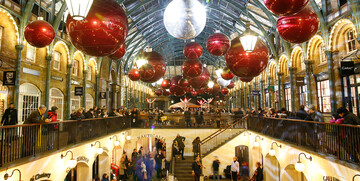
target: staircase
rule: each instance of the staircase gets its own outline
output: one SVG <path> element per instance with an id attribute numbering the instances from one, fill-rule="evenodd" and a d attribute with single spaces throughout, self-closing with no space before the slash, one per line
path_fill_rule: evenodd
<path id="1" fill-rule="evenodd" d="M 176 158 L 175 165 L 175 171 L 174 176 L 180 181 L 192 181 L 194 180 L 194 176 L 192 174 L 192 164 L 194 161 L 193 156 L 184 156 L 185 160 L 177 159 Z"/>

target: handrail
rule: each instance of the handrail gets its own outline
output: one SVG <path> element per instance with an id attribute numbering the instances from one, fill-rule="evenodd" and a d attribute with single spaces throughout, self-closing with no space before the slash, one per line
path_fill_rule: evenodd
<path id="1" fill-rule="evenodd" d="M 279 120 L 283 120 L 296 122 L 311 123 L 317 124 L 330 125 L 334 125 L 334 123 L 323 122 L 311 121 L 303 120 L 299 119 L 295 119 L 281 118 L 265 117 L 259 117 L 261 118 L 270 119 Z M 345 124 L 341 124 L 341 126 L 347 127 L 351 127 L 360 128 L 360 125 L 353 125 Z M 254 118 L 259 118 L 257 117 L 251 117 Z"/>

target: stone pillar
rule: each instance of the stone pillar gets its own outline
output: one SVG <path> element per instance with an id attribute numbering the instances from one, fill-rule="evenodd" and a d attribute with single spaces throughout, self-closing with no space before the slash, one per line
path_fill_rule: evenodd
<path id="1" fill-rule="evenodd" d="M 99 107 L 99 96 L 100 92 L 99 94 L 100 80 L 100 74 L 96 74 L 96 83 L 95 88 L 96 86 L 95 91 L 95 106 Z"/>
<path id="2" fill-rule="evenodd" d="M 295 104 L 296 92 L 295 78 L 295 74 L 296 68 L 290 67 L 289 70 L 290 83 L 291 95 L 291 111 L 293 112 L 297 111 Z"/>
<path id="3" fill-rule="evenodd" d="M 278 109 L 281 109 L 283 106 L 283 92 L 282 79 L 282 75 L 284 74 L 280 73 L 277 73 L 278 77 Z"/>
<path id="4" fill-rule="evenodd" d="M 252 92 L 251 83 L 248 83 L 248 88 L 249 86 L 248 93 L 248 108 L 252 109 L 252 98 L 251 100 L 252 94 L 251 95 Z"/>
<path id="5" fill-rule="evenodd" d="M 66 115 L 65 119 L 68 120 L 70 119 L 71 109 L 71 83 L 72 67 L 73 69 L 72 64 L 68 64 L 67 67 L 68 72 L 67 73 L 67 83 L 66 81 L 67 86 L 66 101 Z"/>
<path id="6" fill-rule="evenodd" d="M 264 85 L 265 81 L 264 80 L 260 80 L 260 93 L 261 101 L 260 99 L 261 103 L 260 105 L 263 110 L 265 107 L 265 92 Z"/>
<path id="7" fill-rule="evenodd" d="M 244 108 L 242 109 L 246 108 L 244 106 L 243 94 L 243 90 L 245 89 L 241 88 L 239 89 L 240 95 L 240 104 L 239 108 Z"/>
<path id="8" fill-rule="evenodd" d="M 85 110 L 85 112 L 88 108 L 86 106 L 86 100 L 87 84 L 87 76 L 88 70 L 85 70 L 84 68 L 83 73 L 83 99 L 82 106 Z"/>
<path id="9" fill-rule="evenodd" d="M 336 97 L 335 80 L 334 69 L 333 56 L 333 52 L 328 50 L 324 52 L 327 54 L 328 65 L 328 72 L 330 91 L 331 110 L 331 113 L 335 113 L 336 111 Z"/>
<path id="10" fill-rule="evenodd" d="M 128 92 L 130 92 L 129 97 L 130 99 L 135 97 L 133 93 L 133 89 L 134 88 L 130 87 L 130 91 Z M 131 108 L 134 108 L 134 106 L 133 104 Z"/>
<path id="11" fill-rule="evenodd" d="M 126 84 L 125 89 L 125 105 L 127 109 L 129 109 L 128 98 L 128 87 Z"/>
<path id="12" fill-rule="evenodd" d="M 312 101 L 312 92 L 311 83 L 312 85 L 311 80 L 311 74 L 312 74 L 311 70 L 311 66 L 312 62 L 309 60 L 305 60 L 304 62 L 306 66 L 305 78 L 306 82 L 307 94 L 308 102 L 308 106 L 312 104 L 313 104 Z"/>
<path id="13" fill-rule="evenodd" d="M 260 105 L 259 106 L 259 101 L 258 100 L 259 96 L 255 96 L 251 93 L 252 98 L 253 96 L 255 110 L 257 110 L 258 109 Z M 253 90 L 257 91 L 255 90 L 257 90 L 257 85 L 255 81 L 253 83 Z"/>
<path id="14" fill-rule="evenodd" d="M 19 97 L 20 78 L 21 70 L 21 65 L 22 51 L 24 47 L 24 45 L 17 45 L 15 46 L 16 50 L 16 78 L 14 94 L 14 101 L 15 109 L 18 109 Z"/>
<path id="15" fill-rule="evenodd" d="M 52 57 L 51 55 L 47 55 L 45 58 L 47 63 L 46 74 L 45 91 L 45 106 L 49 109 L 50 109 L 49 106 L 50 101 L 49 99 L 50 91 L 50 87 L 51 71 L 50 73 L 51 69 L 51 63 Z"/>
<path id="16" fill-rule="evenodd" d="M 112 97 L 110 110 L 116 109 L 116 100 L 117 88 L 117 84 L 114 82 L 115 83 L 111 84 L 111 89 Z"/>
<path id="17" fill-rule="evenodd" d="M 268 91 L 269 97 L 269 103 L 268 101 L 269 107 L 270 108 L 274 108 L 273 101 L 273 94 L 275 93 L 270 93 L 269 89 Z M 272 77 L 268 77 L 268 84 L 269 88 L 271 86 L 273 86 L 272 81 Z"/>

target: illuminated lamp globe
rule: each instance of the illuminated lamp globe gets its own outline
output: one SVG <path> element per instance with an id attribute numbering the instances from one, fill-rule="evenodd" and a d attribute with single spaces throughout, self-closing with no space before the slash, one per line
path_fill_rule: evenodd
<path id="1" fill-rule="evenodd" d="M 295 169 L 299 172 L 303 172 L 305 169 L 305 165 L 301 162 L 300 161 L 295 164 Z"/>
<path id="2" fill-rule="evenodd" d="M 200 58 L 203 52 L 203 50 L 200 44 L 195 42 L 191 42 L 187 44 L 186 44 L 183 50 L 183 52 L 184 56 L 188 59 L 196 59 Z"/>
<path id="3" fill-rule="evenodd" d="M 183 74 L 184 77 L 188 77 L 191 78 L 199 76 L 202 72 L 203 70 L 203 66 L 201 62 L 197 59 L 189 59 L 184 62 L 182 66 Z"/>
<path id="4" fill-rule="evenodd" d="M 254 147 L 259 147 L 260 145 L 261 144 L 257 141 L 256 140 L 253 144 Z"/>
<path id="5" fill-rule="evenodd" d="M 140 76 L 139 71 L 137 68 L 134 68 L 130 70 L 128 74 L 129 79 L 133 81 L 137 81 L 140 80 Z"/>
<path id="6" fill-rule="evenodd" d="M 128 31 L 128 19 L 122 7 L 114 0 L 98 0 L 94 1 L 86 18 L 82 20 L 78 20 L 74 19 L 70 16 L 67 17 L 66 24 L 66 29 L 73 45 L 79 50 L 91 56 L 101 57 L 110 55 L 120 48 L 125 41 Z"/>
<path id="7" fill-rule="evenodd" d="M 144 64 L 146 65 L 141 66 L 139 69 L 140 80 L 144 82 L 151 80 L 154 76 L 155 74 L 155 70 L 153 66 L 149 64 Z"/>
<path id="8" fill-rule="evenodd" d="M 166 29 L 170 35 L 176 38 L 185 40 L 194 38 L 200 34 L 203 30 L 206 24 L 206 10 L 204 6 L 197 0 L 172 0 L 167 6 L 164 13 L 164 24 Z"/>
<path id="9" fill-rule="evenodd" d="M 251 22 L 247 22 L 246 25 L 246 29 L 240 37 L 240 41 L 245 52 L 252 52 L 254 50 L 258 37 L 256 33 L 250 29 Z"/>
<path id="10" fill-rule="evenodd" d="M 71 16 L 74 20 L 81 20 L 85 19 L 92 5 L 93 1 L 94 0 L 65 0 L 67 7 Z"/>
<path id="11" fill-rule="evenodd" d="M 269 151 L 269 155 L 271 156 L 275 156 L 276 152 L 275 149 L 271 148 Z"/>
<path id="12" fill-rule="evenodd" d="M 131 136 L 129 134 L 127 137 L 126 135 L 126 140 L 129 140 L 127 141 L 131 140 Z"/>
<path id="13" fill-rule="evenodd" d="M 298 12 L 304 8 L 309 2 L 309 0 L 292 0 L 294 1 L 288 0 L 263 0 L 265 5 L 270 11 L 279 16 L 289 16 L 294 14 Z"/>
<path id="14" fill-rule="evenodd" d="M 228 50 L 230 47 L 230 42 L 229 38 L 225 35 L 217 31 L 217 32 L 209 37 L 206 44 L 206 47 L 209 53 L 215 56 L 220 56 L 225 55 Z"/>
<path id="15" fill-rule="evenodd" d="M 317 32 L 319 28 L 319 19 L 316 13 L 312 10 L 311 6 L 308 6 L 304 8 L 304 9 L 297 13 L 291 16 L 283 16 L 278 18 L 277 25 L 277 29 L 280 36 L 285 40 L 291 43 L 298 44 L 303 43 L 311 39 Z"/>
<path id="16" fill-rule="evenodd" d="M 114 142 L 114 146 L 119 146 L 120 145 L 120 141 L 116 140 Z"/>
<path id="17" fill-rule="evenodd" d="M 72 160 L 71 158 L 68 162 L 68 168 L 72 168 L 71 169 L 76 167 L 77 163 L 77 160 L 76 160 L 72 158 Z"/>
<path id="18" fill-rule="evenodd" d="M 38 20 L 33 21 L 26 26 L 24 31 L 24 35 L 27 42 L 31 45 L 38 48 L 42 48 L 47 46 L 51 44 L 55 37 L 55 33 L 54 29 L 51 24 L 46 21 L 44 21 L 42 17 L 39 17 Z"/>
<path id="19" fill-rule="evenodd" d="M 99 155 L 103 153 L 103 151 L 104 151 L 102 147 L 100 147 L 96 149 L 97 154 L 99 154 Z"/>
<path id="20" fill-rule="evenodd" d="M 122 44 L 120 48 L 110 55 L 109 54 L 109 58 L 114 59 L 112 60 L 117 60 L 122 58 L 125 54 L 126 52 L 126 45 L 124 44 Z"/>

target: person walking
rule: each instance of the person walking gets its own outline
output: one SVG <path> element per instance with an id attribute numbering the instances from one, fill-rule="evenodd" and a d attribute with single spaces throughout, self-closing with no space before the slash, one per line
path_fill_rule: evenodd
<path id="1" fill-rule="evenodd" d="M 177 142 L 179 147 L 179 150 L 181 154 L 182 158 L 182 160 L 185 160 L 184 155 L 184 150 L 185 146 L 184 141 L 185 141 L 185 137 L 180 136 L 180 134 L 177 134 L 177 136 L 174 140 L 174 142 Z"/>
<path id="2" fill-rule="evenodd" d="M 249 168 L 247 162 L 242 162 L 240 177 L 241 175 L 241 181 L 248 181 L 249 179 Z"/>
<path id="3" fill-rule="evenodd" d="M 201 171 L 201 170 L 203 167 L 200 161 L 200 157 L 197 157 L 193 163 L 192 164 L 192 175 L 194 176 L 195 180 L 196 181 L 200 181 Z"/>
<path id="4" fill-rule="evenodd" d="M 231 180 L 233 181 L 237 181 L 238 176 L 240 172 L 239 173 L 240 169 L 239 162 L 237 161 L 237 157 L 233 157 L 233 162 L 231 164 Z"/>
<path id="5" fill-rule="evenodd" d="M 217 176 L 217 180 L 219 181 L 220 177 L 219 179 L 219 170 L 220 162 L 217 156 L 216 155 L 212 164 L 213 176 L 213 180 L 215 181 L 215 176 Z"/>
<path id="6" fill-rule="evenodd" d="M 2 126 L 6 126 L 15 125 L 18 123 L 17 110 L 15 108 L 13 103 L 10 103 L 8 108 L 5 111 L 2 118 L 1 123 Z M 16 128 L 7 128 L 6 136 L 5 134 L 6 144 L 9 146 L 11 146 L 11 143 L 12 139 L 17 139 L 13 137 L 16 136 Z M 5 130 L 6 129 L 2 130 L 5 131 Z"/>

